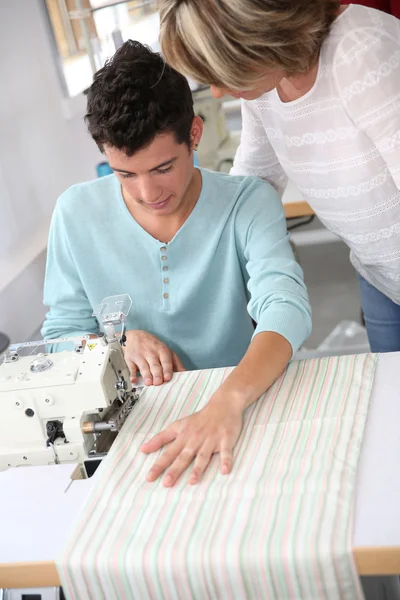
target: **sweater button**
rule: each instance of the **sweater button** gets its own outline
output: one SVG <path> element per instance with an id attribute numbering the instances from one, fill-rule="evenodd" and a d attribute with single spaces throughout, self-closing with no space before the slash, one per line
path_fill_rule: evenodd
<path id="1" fill-rule="evenodd" d="M 167 259 L 167 255 L 166 257 L 165 255 L 161 257 L 161 260 L 166 261 Z"/>
<path id="2" fill-rule="evenodd" d="M 161 253 L 162 252 L 166 252 L 167 250 L 168 249 L 164 246 L 160 248 Z"/>
<path id="3" fill-rule="evenodd" d="M 164 280 L 163 280 L 165 284 L 168 284 L 169 283 L 169 279 L 168 278 L 164 278 Z"/>
<path id="4" fill-rule="evenodd" d="M 164 266 L 163 269 L 163 271 L 168 271 L 168 266 Z"/>
<path id="5" fill-rule="evenodd" d="M 164 293 L 163 296 L 164 299 L 168 299 L 169 295 L 168 293 Z"/>

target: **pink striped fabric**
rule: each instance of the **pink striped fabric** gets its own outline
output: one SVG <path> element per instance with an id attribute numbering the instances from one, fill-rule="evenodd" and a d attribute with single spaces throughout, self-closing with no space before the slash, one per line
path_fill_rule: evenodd
<path id="1" fill-rule="evenodd" d="M 164 489 L 160 482 L 148 484 L 144 477 L 156 457 L 140 454 L 139 444 L 172 422 L 201 408 L 229 373 L 230 369 L 189 372 L 174 376 L 173 381 L 159 388 L 147 388 L 103 464 L 92 494 L 78 518 L 68 544 L 58 562 L 58 570 L 68 600 L 192 600 L 326 599 L 357 600 L 362 595 L 351 552 L 352 522 L 357 465 L 373 380 L 376 358 L 373 354 L 294 362 L 264 397 L 246 411 L 244 428 L 235 450 L 234 470 L 230 476 L 219 475 L 217 455 L 198 486 L 186 486 L 187 475 L 172 489 Z"/>

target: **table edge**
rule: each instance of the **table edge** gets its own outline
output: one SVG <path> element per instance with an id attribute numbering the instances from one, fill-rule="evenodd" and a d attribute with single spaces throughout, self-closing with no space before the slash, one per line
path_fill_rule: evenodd
<path id="1" fill-rule="evenodd" d="M 13 563 L 4 563 L 0 564 L 0 589 L 15 588 L 44 587 L 61 586 L 56 564 L 52 561 L 37 561 L 39 562 Z M 361 547 L 353 549 L 353 557 L 357 571 L 360 576 L 377 575 L 400 575 L 400 546 L 386 546 L 384 547 Z"/>
<path id="2" fill-rule="evenodd" d="M 311 216 L 315 214 L 313 210 L 306 201 L 298 201 L 296 202 L 284 202 L 283 204 L 285 215 L 287 219 L 299 217 Z"/>

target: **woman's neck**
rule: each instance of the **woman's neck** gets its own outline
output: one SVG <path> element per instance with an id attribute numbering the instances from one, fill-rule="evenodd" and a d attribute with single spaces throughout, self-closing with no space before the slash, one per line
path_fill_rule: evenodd
<path id="1" fill-rule="evenodd" d="M 315 83 L 318 73 L 319 62 L 318 59 L 306 73 L 286 77 L 281 80 L 276 89 L 281 101 L 285 103 L 293 101 L 304 96 L 307 92 L 311 90 Z"/>

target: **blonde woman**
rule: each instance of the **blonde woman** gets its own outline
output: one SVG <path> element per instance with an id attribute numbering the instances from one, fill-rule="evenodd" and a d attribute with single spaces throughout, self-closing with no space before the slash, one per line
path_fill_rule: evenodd
<path id="1" fill-rule="evenodd" d="M 211 85 L 213 94 L 218 97 L 229 94 L 242 99 L 242 138 L 231 173 L 258 175 L 281 191 L 290 177 L 327 228 L 341 237 L 351 250 L 350 257 L 359 277 L 362 303 L 370 344 L 373 351 L 400 351 L 400 21 L 385 13 L 358 5 L 342 6 L 335 0 L 161 0 L 161 47 L 168 62 L 178 70 L 197 81 Z"/>

